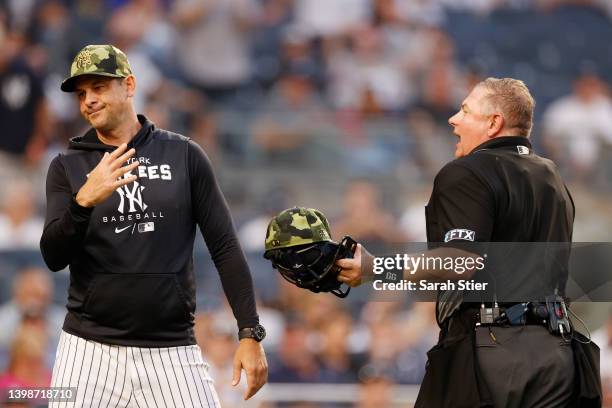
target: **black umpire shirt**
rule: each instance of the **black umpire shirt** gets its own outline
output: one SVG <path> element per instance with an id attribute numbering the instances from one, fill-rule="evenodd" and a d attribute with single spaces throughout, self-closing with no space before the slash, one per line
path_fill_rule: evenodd
<path id="1" fill-rule="evenodd" d="M 192 257 L 196 226 L 199 226 L 221 278 L 224 290 L 240 328 L 253 326 L 258 323 L 251 277 L 244 255 L 238 242 L 227 205 L 216 181 L 210 162 L 201 148 L 186 137 L 157 128 L 143 116 L 138 115 L 142 127 L 127 146 L 135 149 L 137 154 L 130 160 L 140 160 L 136 181 L 117 189 L 110 197 L 93 208 L 80 207 L 73 198 L 85 182 L 88 174 L 100 161 L 104 153 L 116 149 L 100 142 L 93 128 L 83 136 L 71 139 L 69 154 L 61 154 L 52 161 L 47 175 L 47 213 L 41 244 L 42 255 L 53 272 L 70 266 L 70 283 L 66 317 L 63 328 L 68 333 L 105 343 L 146 347 L 167 347 L 194 344 L 195 287 Z"/>
<path id="2" fill-rule="evenodd" d="M 562 295 L 564 291 L 575 210 L 572 199 L 553 162 L 534 153 L 527 137 L 509 136 L 495 138 L 480 145 L 469 154 L 447 164 L 436 176 L 430 200 L 426 207 L 427 235 L 430 248 L 441 246 L 455 247 L 483 255 L 488 254 L 485 270 L 477 272 L 474 279 L 488 281 L 487 301 L 493 299 L 508 303 L 522 301 L 540 300 L 544 295 L 553 294 L 556 288 Z M 450 316 L 462 303 L 466 294 L 459 291 L 445 291 L 438 294 L 437 316 L 439 324 Z M 541 246 L 544 242 L 557 244 L 550 256 L 542 257 Z M 559 245 L 563 250 L 559 257 Z"/>

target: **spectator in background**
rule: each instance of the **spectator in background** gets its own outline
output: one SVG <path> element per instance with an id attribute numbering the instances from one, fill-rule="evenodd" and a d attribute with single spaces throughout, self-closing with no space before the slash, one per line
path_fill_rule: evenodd
<path id="1" fill-rule="evenodd" d="M 223 159 L 218 132 L 219 120 L 217 112 L 210 112 L 204 109 L 194 112 L 189 115 L 190 120 L 189 129 L 186 133 L 206 151 L 209 158 L 215 165 L 220 165 L 220 161 Z"/>
<path id="2" fill-rule="evenodd" d="M 297 0 L 295 3 L 295 20 L 296 24 L 305 29 L 311 36 L 326 37 L 341 36 L 356 26 L 367 23 L 371 14 L 371 9 L 370 0 Z"/>
<path id="3" fill-rule="evenodd" d="M 368 373 L 382 370 L 396 382 L 402 384 L 419 384 L 422 380 L 425 371 L 426 357 L 427 351 L 436 343 L 438 331 L 434 316 L 435 303 L 429 302 L 415 302 L 408 308 L 402 304 L 401 300 L 393 301 L 386 300 L 381 302 L 371 301 L 362 309 L 361 320 L 366 326 L 368 335 L 362 338 L 361 343 L 367 343 L 367 362 L 360 370 L 360 377 Z"/>
<path id="4" fill-rule="evenodd" d="M 57 81 L 61 81 L 62 76 L 64 73 L 66 64 L 65 59 L 69 58 L 71 45 L 74 44 L 75 38 L 71 38 L 70 33 L 71 15 L 66 1 L 60 0 L 48 0 L 40 3 L 35 16 L 35 45 L 43 49 L 45 53 L 45 66 L 46 74 L 57 75 Z M 49 98 L 55 102 L 49 107 L 52 111 L 56 102 L 55 98 Z"/>
<path id="5" fill-rule="evenodd" d="M 172 23 L 170 11 L 172 6 L 173 1 L 163 0 L 132 0 L 128 1 L 119 1 L 119 3 L 125 3 L 117 10 L 120 14 L 128 10 L 128 14 L 135 13 L 135 17 L 145 24 L 145 27 L 128 30 L 134 32 L 143 31 L 139 43 L 142 52 L 146 53 L 164 73 L 174 79 L 180 77 L 174 60 L 175 54 L 176 32 L 176 28 Z"/>
<path id="6" fill-rule="evenodd" d="M 6 394 L 8 389 L 16 390 L 31 387 L 40 388 L 49 386 L 51 381 L 51 373 L 45 363 L 46 352 L 49 342 L 45 332 L 42 328 L 25 323 L 17 329 L 10 347 L 9 362 L 6 370 L 0 376 L 0 403 L 9 402 Z M 26 406 L 32 407 L 47 406 L 42 404 L 42 401 L 37 401 L 29 400 Z M 9 408 L 13 405 L 5 405 Z"/>
<path id="7" fill-rule="evenodd" d="M 257 117 L 252 126 L 252 142 L 256 150 L 265 160 L 275 160 L 295 163 L 301 160 L 315 160 L 319 159 L 316 148 L 319 142 L 327 137 L 329 122 L 322 98 L 317 92 L 311 72 L 299 68 L 284 73 L 281 77 L 264 104 L 259 108 Z"/>
<path id="8" fill-rule="evenodd" d="M 50 143 L 66 143 L 66 134 L 73 134 L 72 127 L 78 117 L 78 111 L 75 107 L 74 100 L 58 89 L 57 85 L 65 76 L 66 62 L 75 47 L 80 47 L 77 43 L 82 37 L 74 32 L 77 18 L 67 1 L 63 0 L 48 0 L 40 3 L 36 14 L 34 38 L 32 45 L 36 50 L 38 57 L 39 72 L 44 74 L 45 94 L 47 100 L 53 102 L 47 104 L 49 114 L 53 120 L 53 124 L 49 126 L 49 133 Z"/>
<path id="9" fill-rule="evenodd" d="M 285 315 L 286 319 L 290 317 L 301 316 L 306 308 L 307 309 L 313 294 L 306 290 L 302 289 L 282 278 L 278 279 L 279 289 L 278 293 L 279 293 L 278 300 L 276 306 L 277 309 L 282 311 Z"/>
<path id="10" fill-rule="evenodd" d="M 425 372 L 425 368 L 427 361 L 427 353 L 437 342 L 439 331 L 435 318 L 435 302 L 417 302 L 412 304 L 411 308 L 407 311 L 402 319 L 395 326 L 399 328 L 398 335 L 402 337 L 400 343 L 401 347 L 398 353 L 397 362 L 398 376 L 394 379 L 398 382 L 404 384 L 421 384 Z"/>
<path id="11" fill-rule="evenodd" d="M 349 348 L 349 339 L 353 326 L 352 318 L 345 312 L 338 312 L 332 311 L 328 312 L 327 319 L 324 323 L 320 335 L 320 348 L 317 353 L 318 360 L 321 367 L 321 372 L 322 382 L 329 383 L 353 383 L 357 381 L 357 374 L 364 362 L 357 355 L 353 354 Z"/>
<path id="12" fill-rule="evenodd" d="M 412 24 L 433 27 L 440 27 L 445 21 L 445 11 L 441 3 L 441 0 L 436 1 L 426 0 L 415 0 L 407 2 L 402 0 L 385 0 L 393 2 L 395 6 L 398 10 L 398 14 L 404 19 L 408 21 Z M 501 0 L 494 0 L 499 3 Z"/>
<path id="13" fill-rule="evenodd" d="M 85 44 L 99 43 L 104 37 L 107 22 L 111 13 L 113 4 L 109 1 L 91 0 L 80 0 L 76 1 L 68 0 L 71 6 L 71 18 L 72 22 L 70 32 L 70 38 L 78 39 L 71 44 L 72 48 L 66 57 L 65 63 L 69 62 L 72 55 Z M 65 70 L 61 73 L 65 76 Z"/>
<path id="14" fill-rule="evenodd" d="M 401 337 L 398 337 L 398 328 L 401 321 L 397 316 L 386 316 L 379 320 L 369 322 L 368 327 L 370 335 L 368 345 L 367 362 L 361 370 L 361 376 L 369 370 L 378 370 L 383 369 L 395 378 L 397 378 L 399 369 L 397 358 L 402 346 L 401 341 Z"/>
<path id="15" fill-rule="evenodd" d="M 35 199 L 32 189 L 31 183 L 23 179 L 15 179 L 5 182 L 5 192 L 0 198 L 0 250 L 21 249 L 38 249 L 40 237 L 43 231 L 44 221 L 37 213 Z"/>
<path id="16" fill-rule="evenodd" d="M 395 384 L 394 378 L 383 370 L 373 369 L 362 370 L 360 381 L 358 400 L 355 408 L 370 408 L 393 407 L 393 387 Z"/>
<path id="17" fill-rule="evenodd" d="M 598 159 L 600 151 L 602 145 L 612 145 L 612 105 L 606 84 L 593 72 L 584 72 L 575 81 L 573 87 L 573 93 L 559 99 L 550 105 L 543 117 L 543 142 L 549 156 L 559 164 L 568 179 L 575 181 L 585 181 L 591 176 Z"/>
<path id="18" fill-rule="evenodd" d="M 437 41 L 436 31 L 431 26 L 437 18 L 433 17 L 434 14 L 426 11 L 418 12 L 419 6 L 424 6 L 423 2 L 415 1 L 407 2 L 399 0 L 376 0 L 374 3 L 375 9 L 374 24 L 380 29 L 386 51 L 406 70 L 411 82 L 417 81 L 419 75 L 426 71 L 431 65 L 432 54 L 436 51 Z M 435 3 L 426 2 L 435 8 Z M 424 16 L 432 14 L 431 18 Z"/>
<path id="19" fill-rule="evenodd" d="M 6 30 L 6 17 L 0 9 L 0 121 L 3 133 L 0 139 L 0 179 L 5 180 L 10 179 L 20 174 L 41 178 L 41 169 L 37 166 L 44 154 L 46 147 L 50 122 L 41 79 L 37 76 L 25 60 L 23 52 L 24 39 L 17 34 Z"/>
<path id="20" fill-rule="evenodd" d="M 308 330 L 318 336 L 323 332 L 331 316 L 346 316 L 345 303 L 335 296 L 322 296 L 305 290 L 306 295 L 299 306 L 295 311 L 299 315 L 300 319 Z"/>
<path id="21" fill-rule="evenodd" d="M 324 62 L 321 58 L 319 46 L 315 38 L 310 37 L 305 30 L 294 24 L 287 27 L 283 35 L 281 46 L 281 72 L 300 72 L 308 76 L 317 90 L 325 85 L 325 81 Z"/>
<path id="22" fill-rule="evenodd" d="M 138 79 L 139 92 L 134 97 L 135 108 L 139 112 L 143 111 L 148 98 L 160 90 L 163 82 L 163 75 L 145 51 L 140 45 L 146 32 L 161 20 L 160 7 L 158 0 L 135 0 L 125 4 L 114 11 L 107 22 L 107 31 L 113 45 L 123 50 L 129 57 L 130 65 Z"/>
<path id="23" fill-rule="evenodd" d="M 600 348 L 600 371 L 602 383 L 603 395 L 604 399 L 603 404 L 604 407 L 612 406 L 612 309 L 610 315 L 602 327 L 593 334 L 592 339 Z"/>
<path id="24" fill-rule="evenodd" d="M 431 30 L 432 41 L 435 45 L 431 51 L 431 59 L 428 64 L 428 69 L 423 72 L 420 91 L 421 95 L 420 99 L 419 106 L 429 111 L 433 116 L 435 121 L 440 124 L 446 124 L 447 119 L 453 115 L 456 110 L 456 106 L 460 105 L 464 95 L 469 92 L 464 75 L 456 64 L 454 56 L 454 45 L 452 41 L 445 32 L 438 30 Z"/>
<path id="25" fill-rule="evenodd" d="M 424 208 L 428 202 L 431 191 L 428 189 L 418 189 L 410 192 L 406 201 L 406 206 L 403 211 L 399 221 L 399 225 L 406 235 L 408 242 L 426 243 L 427 239 L 426 223 L 423 214 Z"/>
<path id="26" fill-rule="evenodd" d="M 34 18 L 39 1 L 33 0 L 27 1 L 0 1 L 0 9 L 2 9 L 5 14 L 8 30 L 21 37 L 26 37 L 32 32 L 34 23 Z"/>
<path id="27" fill-rule="evenodd" d="M 405 107 L 415 95 L 414 87 L 407 77 L 402 60 L 393 55 L 385 45 L 380 29 L 370 25 L 361 25 L 353 30 L 349 38 L 350 43 L 348 47 L 338 47 L 332 50 L 328 58 L 329 74 L 329 97 L 335 107 L 342 109 L 349 109 L 372 113 L 384 111 L 397 111 Z"/>
<path id="28" fill-rule="evenodd" d="M 280 74 L 281 70 L 281 50 L 287 28 L 291 21 L 292 5 L 291 0 L 264 0 L 262 6 L 262 10 L 253 33 L 252 40 L 252 46 L 254 70 L 254 78 L 264 89 L 268 90 Z"/>
<path id="29" fill-rule="evenodd" d="M 18 272 L 13 282 L 12 299 L 0 306 L 0 348 L 8 348 L 13 341 L 18 328 L 26 320 L 41 329 L 49 340 L 49 346 L 57 344 L 65 313 L 64 309 L 52 303 L 53 289 L 53 283 L 47 271 L 37 267 L 28 267 Z M 53 361 L 53 354 L 47 350 L 49 361 Z"/>
<path id="30" fill-rule="evenodd" d="M 269 382 L 293 383 L 320 382 L 320 368 L 312 352 L 309 342 L 311 336 L 304 323 L 298 316 L 290 316 L 284 331 L 277 355 L 271 358 L 269 377 Z"/>
<path id="31" fill-rule="evenodd" d="M 239 91 L 246 87 L 252 73 L 249 44 L 249 37 L 258 12 L 258 3 L 254 0 L 177 0 L 172 7 L 172 20 L 178 29 L 178 36 L 176 40 L 177 61 L 182 72 L 189 83 L 198 88 L 214 103 L 220 103 L 230 101 L 236 97 Z"/>
<path id="32" fill-rule="evenodd" d="M 140 91 L 134 96 L 134 103 L 137 111 L 150 114 L 149 118 L 160 128 L 172 128 L 181 133 L 186 133 L 192 135 L 192 131 L 200 125 L 200 120 L 205 122 L 209 117 L 202 112 L 204 105 L 204 97 L 198 92 L 186 88 L 177 82 L 170 80 L 158 63 L 159 58 L 155 58 L 156 54 L 164 52 L 162 46 L 150 45 L 151 31 L 168 36 L 168 24 L 164 18 L 162 7 L 158 0 L 135 0 L 127 3 L 116 9 L 111 15 L 107 25 L 107 33 L 113 45 L 125 51 L 129 56 L 129 61 L 133 71 L 138 78 L 138 87 Z M 174 117 L 180 117 L 184 123 L 175 123 Z"/>
<path id="33" fill-rule="evenodd" d="M 406 241 L 407 237 L 395 222 L 392 214 L 381 206 L 381 192 L 375 184 L 362 180 L 351 182 L 346 188 L 344 196 L 344 214 L 333 222 L 333 228 L 334 238 L 339 241 L 344 235 L 349 235 L 359 242 L 365 242 L 375 248 L 382 249 L 386 244 L 401 243 Z"/>
<path id="34" fill-rule="evenodd" d="M 454 153 L 454 141 L 449 137 L 449 133 L 445 126 L 443 129 L 436 120 L 433 114 L 428 109 L 414 109 L 408 115 L 406 123 L 408 136 L 414 141 L 415 148 L 409 158 L 404 164 L 407 165 L 412 165 L 416 164 L 421 173 L 415 182 L 423 179 L 432 180 L 437 173 Z M 411 173 L 410 171 L 402 171 L 402 177 L 409 177 Z M 422 207 L 419 216 L 422 218 Z"/>

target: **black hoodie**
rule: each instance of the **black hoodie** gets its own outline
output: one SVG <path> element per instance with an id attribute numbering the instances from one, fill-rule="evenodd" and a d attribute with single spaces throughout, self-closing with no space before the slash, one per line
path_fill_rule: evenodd
<path id="1" fill-rule="evenodd" d="M 227 205 L 216 181 L 209 159 L 198 145 L 184 136 L 158 129 L 143 116 L 138 115 L 142 127 L 129 143 L 128 148 L 135 148 L 136 153 L 131 160 L 140 160 L 136 181 L 120 188 L 107 199 L 93 208 L 80 207 L 74 198 L 86 179 L 87 175 L 100 161 L 104 153 L 116 147 L 102 144 L 92 128 L 84 136 L 71 139 L 68 154 L 60 154 L 51 162 L 47 177 L 47 211 L 44 231 L 41 240 L 41 250 L 48 267 L 54 272 L 70 266 L 70 284 L 67 307 L 68 311 L 63 328 L 68 333 L 105 343 L 132 346 L 165 347 L 195 344 L 193 329 L 195 308 L 195 286 L 192 257 L 196 225 L 199 226 L 220 276 L 224 290 L 240 328 L 253 326 L 258 323 L 250 272 L 239 244 Z"/>

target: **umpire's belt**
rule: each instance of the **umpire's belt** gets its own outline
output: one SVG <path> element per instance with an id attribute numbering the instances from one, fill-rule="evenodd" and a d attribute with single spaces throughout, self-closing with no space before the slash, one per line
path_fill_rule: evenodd
<path id="1" fill-rule="evenodd" d="M 526 302 L 522 303 L 508 303 L 499 307 L 499 317 L 491 326 L 507 326 L 530 325 L 545 325 L 548 311 L 545 304 L 537 302 Z M 481 308 L 472 304 L 470 307 L 463 307 L 456 313 L 454 317 L 459 319 L 465 324 L 473 327 L 480 322 L 480 314 Z M 540 313 L 535 312 L 538 308 Z"/>

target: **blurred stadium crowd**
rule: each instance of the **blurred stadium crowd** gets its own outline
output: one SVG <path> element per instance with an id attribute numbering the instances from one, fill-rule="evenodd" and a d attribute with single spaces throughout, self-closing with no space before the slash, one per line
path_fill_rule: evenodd
<path id="1" fill-rule="evenodd" d="M 390 406 L 390 384 L 418 384 L 423 376 L 427 350 L 436 342 L 432 303 L 368 302 L 366 291 L 356 290 L 345 300 L 303 292 L 283 282 L 262 257 L 265 229 L 270 216 L 292 205 L 318 207 L 330 217 L 335 238 L 349 234 L 376 252 L 387 244 L 425 240 L 423 208 L 435 173 L 452 157 L 455 142 L 446 122 L 475 83 L 487 76 L 510 76 L 525 80 L 537 100 L 536 119 L 532 140 L 537 151 L 556 160 L 570 185 L 578 208 L 574 241 L 610 241 L 612 226 L 612 104 L 609 90 L 612 76 L 612 2 L 601 0 L 0 0 L 0 358 L 0 384 L 47 384 L 63 316 L 68 272 L 52 274 L 45 269 L 37 249 L 44 218 L 44 179 L 49 160 L 66 148 L 68 139 L 86 130 L 73 97 L 58 90 L 72 58 L 84 44 L 111 42 L 126 52 L 137 77 L 137 108 L 160 127 L 186 134 L 202 145 L 211 158 L 234 215 L 242 243 L 252 268 L 262 321 L 269 331 L 266 347 L 270 362 L 270 382 L 310 383 L 362 383 L 366 390 L 356 397 L 359 407 Z M 203 241 L 195 254 L 198 283 L 198 337 L 225 407 L 242 407 L 239 393 L 229 390 L 236 329 Z M 612 318 L 597 334 L 602 343 L 602 369 L 612 405 Z"/>

